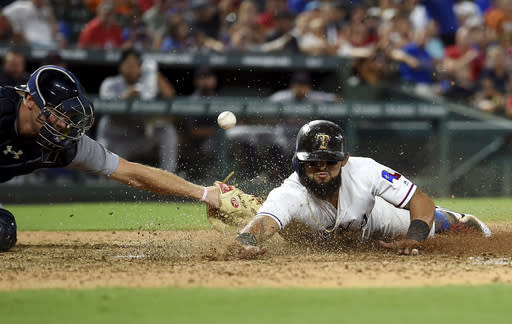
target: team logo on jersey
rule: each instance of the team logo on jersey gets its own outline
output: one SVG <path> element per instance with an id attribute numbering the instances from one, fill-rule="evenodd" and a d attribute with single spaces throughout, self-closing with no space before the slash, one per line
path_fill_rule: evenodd
<path id="1" fill-rule="evenodd" d="M 8 145 L 7 145 L 5 150 L 3 150 L 3 154 L 6 155 L 11 154 L 13 155 L 13 159 L 19 159 L 23 152 L 22 150 L 14 151 L 12 146 Z"/>
<path id="2" fill-rule="evenodd" d="M 317 134 L 316 136 L 316 140 L 319 141 L 320 141 L 320 145 L 319 149 L 327 149 L 327 146 L 330 140 L 330 136 L 326 134 Z"/>
<path id="3" fill-rule="evenodd" d="M 402 175 L 396 172 L 395 172 L 392 174 L 385 170 L 384 171 L 383 169 L 381 174 L 384 179 L 392 183 L 393 183 L 393 180 L 397 180 L 400 179 L 401 176 Z"/>

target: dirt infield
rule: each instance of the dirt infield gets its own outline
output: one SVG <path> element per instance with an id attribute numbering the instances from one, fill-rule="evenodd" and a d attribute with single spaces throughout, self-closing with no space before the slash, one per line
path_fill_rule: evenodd
<path id="1" fill-rule="evenodd" d="M 512 283 L 512 224 L 490 224 L 494 234 L 489 240 L 474 234 L 440 235 L 424 244 L 418 256 L 400 256 L 382 249 L 373 244 L 361 245 L 357 244 L 336 250 L 314 249 L 292 246 L 277 237 L 267 244 L 269 252 L 255 260 L 237 260 L 231 252 L 232 236 L 210 231 L 107 232 L 20 232 L 17 246 L 9 252 L 0 254 L 0 290 L 10 290 L 36 288 L 150 287 L 392 287 L 405 287 L 456 284 Z"/>

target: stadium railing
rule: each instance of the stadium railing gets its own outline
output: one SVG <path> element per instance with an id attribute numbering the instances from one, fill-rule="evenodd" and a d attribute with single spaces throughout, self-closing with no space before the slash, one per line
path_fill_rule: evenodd
<path id="1" fill-rule="evenodd" d="M 475 116 L 470 116 L 445 103 L 409 102 L 398 102 L 388 103 L 364 101 L 354 101 L 330 104 L 285 104 L 273 103 L 263 99 L 253 99 L 229 97 L 223 98 L 185 99 L 145 101 L 141 100 L 105 100 L 95 97 L 93 101 L 99 115 L 114 114 L 192 116 L 215 116 L 226 109 L 232 111 L 246 123 L 256 123 L 267 118 L 278 120 L 301 118 L 322 118 L 337 121 L 344 127 L 348 138 L 348 151 L 358 153 L 369 148 L 365 146 L 374 146 L 370 151 L 376 152 L 373 157 L 377 160 L 385 159 L 388 165 L 401 165 L 412 161 L 407 161 L 407 155 L 424 154 L 430 158 L 426 174 L 410 177 L 418 184 L 427 190 L 442 196 L 448 196 L 459 179 L 470 176 L 477 166 L 492 155 L 499 155 L 498 164 L 502 172 L 500 195 L 510 195 L 511 172 L 510 167 L 511 157 L 508 142 L 509 136 L 512 132 L 512 122 L 496 118 L 477 120 Z M 74 184 L 67 184 L 69 194 L 69 188 L 83 191 L 77 196 L 84 198 L 83 186 L 90 186 L 89 198 L 97 200 L 103 195 L 106 199 L 119 196 L 110 184 L 99 185 L 80 181 Z M 4 202 L 15 201 L 27 196 L 27 191 L 37 197 L 37 185 L 4 185 L 0 189 Z M 231 167 L 222 161 L 227 161 L 224 132 L 219 128 L 217 135 L 217 157 L 213 166 L 217 175 L 226 175 Z M 401 153 L 394 152 L 392 156 L 382 155 L 379 151 L 391 151 L 398 143 L 396 132 L 406 142 L 416 143 L 412 138 L 419 129 L 424 148 L 409 148 L 410 152 Z M 458 161 L 462 153 L 455 154 L 460 148 L 458 142 L 473 148 L 473 153 L 462 161 Z M 473 145 L 471 134 L 485 134 L 484 144 Z M 156 198 L 151 195 L 140 195 L 146 199 Z M 368 134 L 373 134 L 370 141 L 378 144 L 368 143 Z M 49 195 L 48 190 L 43 190 L 38 194 Z M 132 192 L 121 189 L 126 195 Z M 459 137 L 458 141 L 454 143 L 454 137 Z"/>

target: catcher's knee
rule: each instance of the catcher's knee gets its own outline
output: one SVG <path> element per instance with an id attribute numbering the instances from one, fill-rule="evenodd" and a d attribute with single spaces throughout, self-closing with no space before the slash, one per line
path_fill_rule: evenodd
<path id="1" fill-rule="evenodd" d="M 0 208 L 0 252 L 4 252 L 9 250 L 16 244 L 17 240 L 17 228 L 14 216 L 7 209 Z"/>

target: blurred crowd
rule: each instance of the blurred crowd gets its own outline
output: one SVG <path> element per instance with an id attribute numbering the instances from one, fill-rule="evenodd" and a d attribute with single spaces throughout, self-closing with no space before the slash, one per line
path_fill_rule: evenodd
<path id="1" fill-rule="evenodd" d="M 348 80 L 350 85 L 377 85 L 391 81 L 401 81 L 411 85 L 424 94 L 440 95 L 478 108 L 485 111 L 512 117 L 512 85 L 510 78 L 512 47 L 512 0 L 480 0 L 468 1 L 444 0 L 165 0 L 0 0 L 0 41 L 51 49 L 74 48 L 133 48 L 140 51 L 185 52 L 272 52 L 314 55 L 329 55 L 353 58 L 352 74 Z"/>
<path id="2" fill-rule="evenodd" d="M 106 98 L 172 98 L 177 95 L 172 80 L 162 74 L 153 62 L 144 62 L 141 55 L 145 51 L 204 53 L 250 52 L 338 56 L 352 59 L 351 71 L 343 86 L 367 88 L 399 84 L 409 86 L 421 95 L 440 96 L 488 112 L 512 118 L 512 0 L 480 0 L 468 1 L 444 0 L 140 0 L 0 0 L 0 42 L 13 48 L 5 54 L 0 72 L 0 85 L 14 85 L 26 82 L 28 76 L 23 55 L 15 48 L 20 45 L 53 50 L 72 48 L 119 49 L 123 52 L 118 75 L 107 77 L 100 86 L 99 96 Z M 98 139 L 104 143 L 133 142 L 125 136 L 122 128 L 110 127 L 116 124 L 145 123 L 136 127 L 145 136 L 162 139 L 157 146 L 166 148 L 155 158 L 160 166 L 171 171 L 176 171 L 178 146 L 185 148 L 203 147 L 196 152 L 208 152 L 215 129 L 208 118 L 191 118 L 180 121 L 188 136 L 177 141 L 176 119 L 124 120 L 120 117 L 104 116 L 98 123 Z M 293 75 L 287 87 L 269 96 L 272 101 L 294 101 L 335 102 L 341 100 L 334 94 L 313 90 L 309 74 L 300 71 Z M 190 99 L 222 95 L 216 73 L 210 66 L 200 66 L 193 75 L 194 91 Z M 189 158 L 187 169 L 199 168 L 206 155 L 202 154 Z M 67 65 L 57 54 L 50 54 L 41 64 Z"/>

